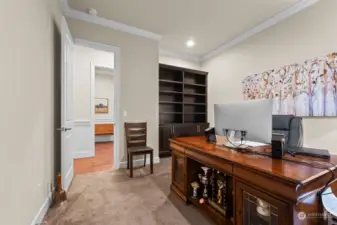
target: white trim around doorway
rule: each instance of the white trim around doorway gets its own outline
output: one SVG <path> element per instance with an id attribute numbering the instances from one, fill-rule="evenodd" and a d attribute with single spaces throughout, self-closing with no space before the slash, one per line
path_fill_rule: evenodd
<path id="1" fill-rule="evenodd" d="M 75 39 L 74 41 L 76 45 L 80 45 L 98 50 L 110 52 L 114 53 L 114 142 L 113 169 L 119 169 L 120 163 L 120 137 L 124 134 L 121 134 L 122 129 L 120 129 L 120 125 L 119 121 L 121 121 L 120 117 L 121 115 L 120 92 L 121 94 L 120 86 L 121 88 L 120 81 L 120 60 L 120 48 L 115 46 L 106 45 L 101 43 L 95 42 L 90 41 L 82 39 Z M 94 103 L 93 99 L 95 95 L 95 87 L 92 85 L 95 85 L 94 78 L 95 80 L 95 66 L 101 66 L 92 64 L 91 67 L 91 122 L 94 126 L 95 122 Z M 94 135 L 94 129 L 93 130 L 92 135 Z"/>

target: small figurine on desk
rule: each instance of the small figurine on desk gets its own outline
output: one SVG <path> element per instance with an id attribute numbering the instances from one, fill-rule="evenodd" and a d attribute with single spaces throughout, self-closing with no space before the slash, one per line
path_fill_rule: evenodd
<path id="1" fill-rule="evenodd" d="M 216 202 L 217 198 L 216 187 L 216 170 L 214 169 L 212 169 L 212 174 L 210 180 L 210 184 L 212 189 L 211 190 L 211 197 L 212 201 Z"/>
<path id="2" fill-rule="evenodd" d="M 208 178 L 207 176 L 209 168 L 207 167 L 200 167 L 202 168 L 204 172 L 204 176 L 203 177 L 200 173 L 199 176 L 200 180 L 201 178 L 201 182 L 204 186 L 203 195 L 202 193 L 203 198 L 207 199 L 208 197 Z"/>
<path id="3" fill-rule="evenodd" d="M 220 205 L 221 205 L 223 197 L 222 192 L 222 190 L 224 186 L 223 182 L 220 180 L 217 181 L 218 189 L 217 201 L 218 199 L 217 203 Z"/>
<path id="4" fill-rule="evenodd" d="M 193 199 L 197 199 L 198 196 L 197 191 L 200 186 L 198 182 L 196 181 L 195 181 L 191 183 L 191 185 L 193 189 L 193 193 L 192 197 Z"/>
<path id="5" fill-rule="evenodd" d="M 202 197 L 199 201 L 200 204 L 206 204 L 207 203 L 207 199 L 203 198 Z"/>
<path id="6" fill-rule="evenodd" d="M 56 190 L 55 195 L 53 201 L 53 205 L 58 205 L 62 202 L 67 200 L 67 198 L 65 190 L 63 190 L 62 185 L 62 178 L 60 173 L 58 173 L 57 180 Z"/>
<path id="7" fill-rule="evenodd" d="M 223 196 L 222 203 L 222 208 L 226 210 L 227 208 L 227 178 L 226 174 L 224 174 L 223 189 L 223 193 L 222 191 Z"/>

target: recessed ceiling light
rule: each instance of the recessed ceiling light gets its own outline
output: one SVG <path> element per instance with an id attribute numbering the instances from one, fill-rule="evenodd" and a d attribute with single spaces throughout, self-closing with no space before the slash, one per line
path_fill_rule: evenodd
<path id="1" fill-rule="evenodd" d="M 187 41 L 186 44 L 187 47 L 191 48 L 195 45 L 195 41 L 191 39 Z"/>

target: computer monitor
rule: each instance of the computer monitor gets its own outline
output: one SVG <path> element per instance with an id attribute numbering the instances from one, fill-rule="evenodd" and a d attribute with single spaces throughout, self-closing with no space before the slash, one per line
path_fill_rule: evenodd
<path id="1" fill-rule="evenodd" d="M 261 143 L 270 144 L 272 137 L 272 100 L 252 100 L 248 101 L 244 101 L 232 103 L 222 104 L 215 104 L 214 112 L 215 124 L 215 129 L 216 135 L 225 136 L 224 129 L 234 130 L 239 131 L 246 130 L 246 141 L 258 142 Z"/>

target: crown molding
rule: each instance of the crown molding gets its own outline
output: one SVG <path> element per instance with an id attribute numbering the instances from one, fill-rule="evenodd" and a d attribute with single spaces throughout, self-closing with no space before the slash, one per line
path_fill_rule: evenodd
<path id="1" fill-rule="evenodd" d="M 137 28 L 132 26 L 130 26 L 111 20 L 96 16 L 93 16 L 83 12 L 76 10 L 70 8 L 67 0 L 60 0 L 61 2 L 62 11 L 63 13 L 66 17 L 84 21 L 86 22 L 95 24 L 117 30 L 134 35 L 140 36 L 145 38 L 152 39 L 158 41 L 162 38 L 162 36 L 146 30 Z"/>
<path id="2" fill-rule="evenodd" d="M 232 47 L 241 43 L 251 37 L 269 28 L 290 17 L 297 13 L 314 4 L 320 1 L 321 0 L 299 0 L 293 5 L 265 21 L 249 30 L 240 35 L 228 42 L 216 49 L 208 53 L 201 57 L 201 60 L 204 61 L 216 56 L 228 49 Z"/>
<path id="3" fill-rule="evenodd" d="M 194 62 L 200 63 L 201 61 L 201 57 L 200 57 L 193 55 L 189 54 L 185 54 L 169 51 L 170 50 L 159 49 L 159 55 L 161 56 L 165 56 L 177 58 Z"/>
<path id="4" fill-rule="evenodd" d="M 200 63 L 210 59 L 218 55 L 228 49 L 243 42 L 253 36 L 273 26 L 290 17 L 312 5 L 322 0 L 298 0 L 296 3 L 279 13 L 231 40 L 232 41 L 227 42 L 216 49 L 200 57 L 193 55 L 187 54 L 183 54 L 167 50 L 161 49 L 159 50 L 159 54 L 163 56 L 167 56 Z M 106 19 L 101 17 L 93 16 L 86 13 L 71 9 L 68 4 L 68 0 L 60 0 L 63 13 L 67 18 L 72 18 L 107 27 L 113 29 L 139 36 L 159 41 L 163 36 L 145 30 L 130 26 L 111 20 Z"/>

